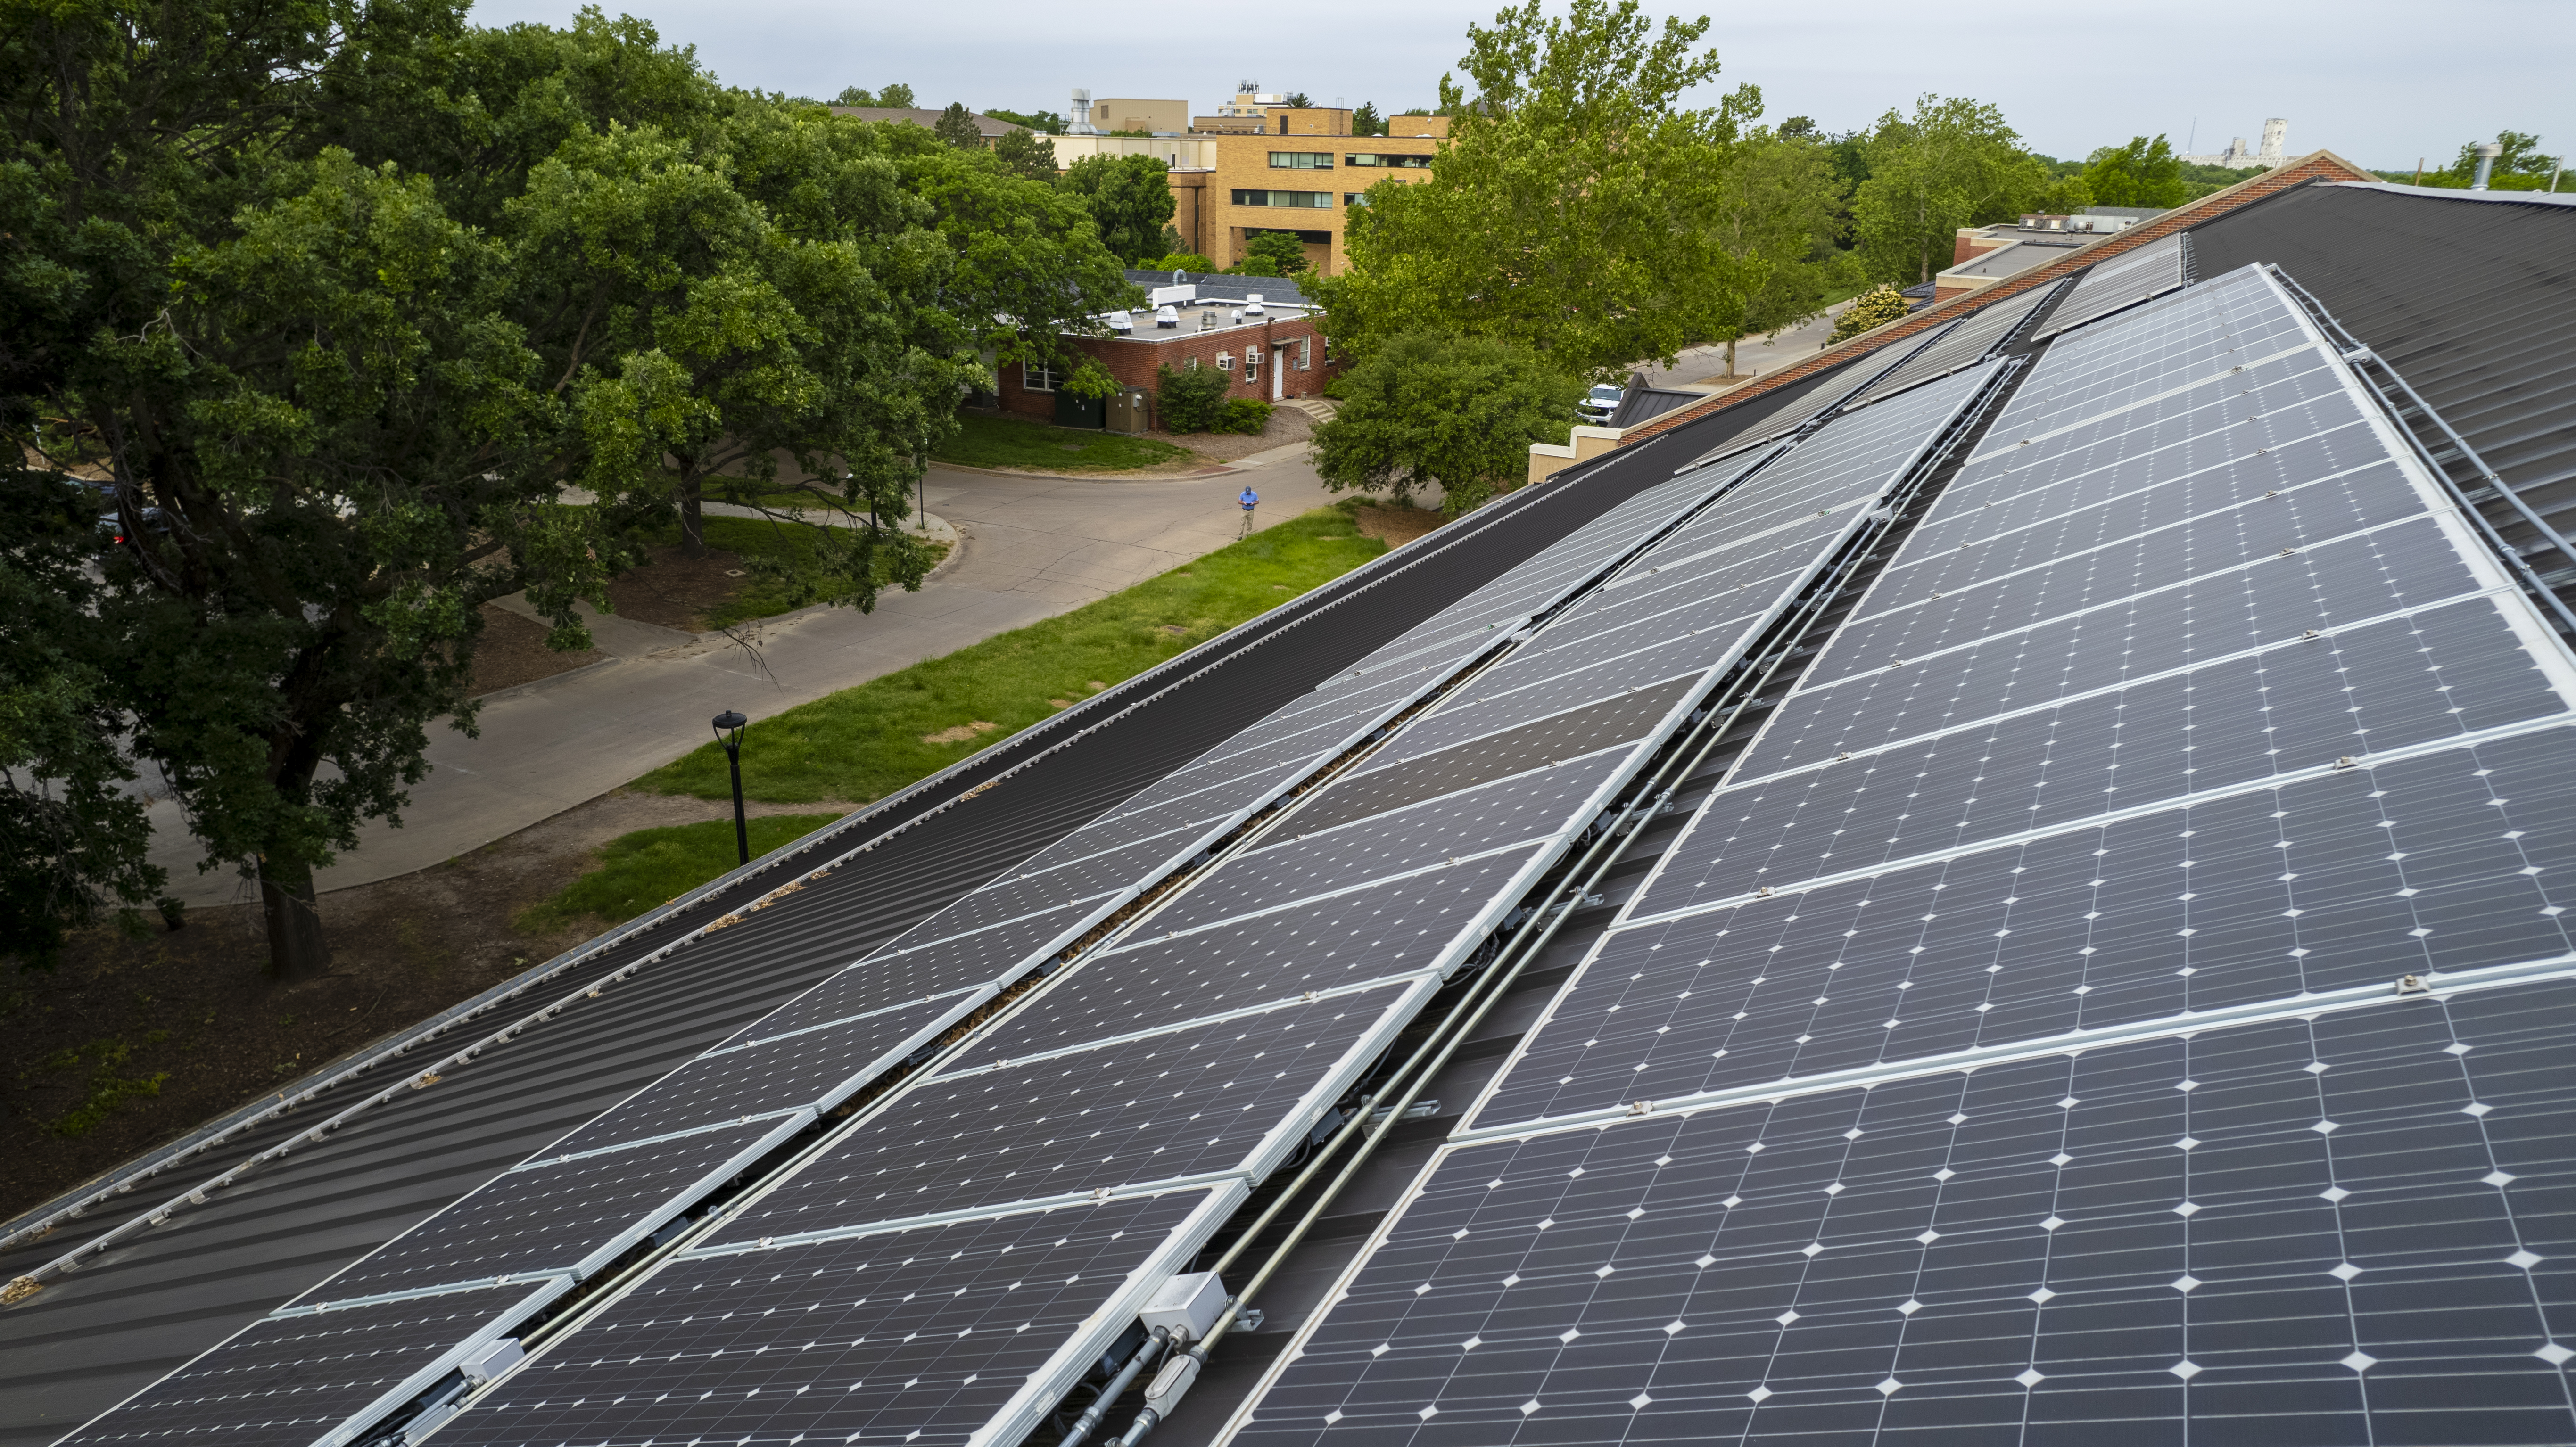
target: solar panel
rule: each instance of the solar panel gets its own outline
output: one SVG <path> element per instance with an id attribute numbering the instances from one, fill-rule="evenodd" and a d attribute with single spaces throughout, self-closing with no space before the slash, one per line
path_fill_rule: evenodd
<path id="1" fill-rule="evenodd" d="M 597 1320 L 557 1342 L 436 1435 L 441 1447 L 574 1442 L 612 1447 L 697 1443 L 914 1443 L 934 1447 L 1015 1439 L 1064 1393 L 1242 1196 L 1240 1190 L 1202 1188 L 788 1245 L 690 1252 L 641 1283 Z"/>
<path id="2" fill-rule="evenodd" d="M 2576 777 L 2564 765 L 2571 739 L 2563 729 L 2420 755 L 1966 855 L 1847 876 L 1616 934 L 1552 1011 L 1577 1029 L 1543 1032 L 1473 1119 L 1477 1125 L 1608 1110 L 1640 1097 L 1662 1101 L 2308 996 L 2379 987 L 2400 978 L 2560 957 L 2574 949 L 2543 862 L 2576 854 Z"/>
<path id="3" fill-rule="evenodd" d="M 2184 234 L 2176 232 L 2125 254 L 2096 264 L 2080 278 L 2073 292 L 2036 334 L 2043 339 L 2078 327 L 2184 285 Z"/>
<path id="4" fill-rule="evenodd" d="M 1786 407 L 1757 419 L 1708 449 L 1679 471 L 1687 471 L 1743 452 L 1749 448 L 1790 435 L 1836 407 L 1855 399 L 1879 378 L 1933 346 L 1954 326 L 1955 322 L 1919 338 L 1907 338 L 1887 345 L 1884 353 L 1860 353 L 1847 373 L 1829 378 Z"/>
<path id="5" fill-rule="evenodd" d="M 2571 1417 L 2550 1267 L 2576 1244 L 2561 1198 L 2576 1176 L 2576 1083 L 2564 1066 L 2576 987 L 2563 980 L 2246 1025 L 1630 1123 L 1452 1147 L 1281 1363 L 1229 1440 L 1250 1445 L 1417 1438 L 1621 1442 L 1679 1439 L 1894 1441 L 1940 1431 L 1974 1440 L 2192 1439 L 2502 1443 L 2569 1440 Z"/>
<path id="6" fill-rule="evenodd" d="M 490 1286 L 335 1307 L 326 1311 L 291 1307 L 261 1319 L 63 1440 L 99 1444 L 220 1435 L 220 1441 L 269 1447 L 304 1447 L 348 1441 L 339 1424 L 353 1418 L 363 1421 L 406 1402 L 434 1383 L 473 1349 L 498 1338 L 563 1292 L 570 1282 L 561 1280 Z"/>
<path id="7" fill-rule="evenodd" d="M 923 1216 L 974 1213 L 1102 1189 L 1119 1193 L 1229 1173 L 1258 1179 L 1299 1143 L 1321 1105 L 1340 1093 L 1426 995 L 1427 981 L 1384 985 L 1116 1041 L 1061 1049 L 1043 1021 L 1017 1017 L 939 1076 L 919 1084 L 734 1216 L 713 1238 L 712 1245 L 795 1237 Z"/>
<path id="8" fill-rule="evenodd" d="M 1992 377 L 1983 371 L 1953 377 L 1885 410 L 1832 423 L 1730 491 L 1506 660 L 1489 670 L 1391 743 L 1378 757 L 1396 764 L 1624 691 L 1699 672 L 1741 650 L 1772 614 L 1797 592 L 1881 494 L 1913 466 L 1943 427 Z"/>
<path id="9" fill-rule="evenodd" d="M 1941 334 L 1937 339 L 1853 395 L 1849 406 L 1865 406 L 1983 360 L 2001 346 L 2050 300 L 2066 291 L 2068 283 L 2061 281 L 2031 289 L 2023 295 L 1984 306 Z"/>
<path id="10" fill-rule="evenodd" d="M 505 1172 L 308 1293 L 304 1302 L 334 1301 L 503 1276 L 566 1273 L 586 1275 L 676 1216 L 804 1123 L 800 1118 L 770 1118 L 592 1154 L 558 1151 Z"/>

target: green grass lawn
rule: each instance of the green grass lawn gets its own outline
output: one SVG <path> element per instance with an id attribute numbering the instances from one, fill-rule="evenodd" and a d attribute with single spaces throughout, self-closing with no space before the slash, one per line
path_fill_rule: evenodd
<path id="1" fill-rule="evenodd" d="M 747 794 L 779 802 L 873 801 L 1041 720 L 1102 687 L 1110 686 L 1382 554 L 1384 543 L 1359 536 L 1346 509 L 1311 511 L 1109 598 L 803 705 L 752 726 L 742 750 Z M 636 781 L 635 788 L 714 799 L 730 797 L 723 753 L 711 744 Z M 978 724 L 994 725 L 937 744 L 923 738 Z"/>
<path id="2" fill-rule="evenodd" d="M 520 913 L 518 922 L 521 929 L 540 930 L 580 921 L 624 921 L 656 908 L 737 866 L 738 859 L 733 821 L 728 820 L 640 830 L 612 840 L 600 850 L 601 866 L 553 897 Z M 772 815 L 747 821 L 753 857 L 784 845 L 840 817 L 832 813 Z"/>
<path id="3" fill-rule="evenodd" d="M 1009 418 L 963 415 L 959 434 L 932 454 L 935 460 L 975 467 L 1032 469 L 1056 472 L 1096 472 L 1129 470 L 1188 460 L 1193 455 L 1184 448 L 1152 438 L 1101 431 L 1067 429 Z"/>

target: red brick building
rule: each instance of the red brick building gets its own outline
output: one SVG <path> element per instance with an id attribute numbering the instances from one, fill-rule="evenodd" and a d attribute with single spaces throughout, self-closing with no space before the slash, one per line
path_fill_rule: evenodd
<path id="1" fill-rule="evenodd" d="M 1257 291 L 1238 297 L 1198 298 L 1195 284 L 1155 289 L 1155 305 L 1107 317 L 1107 335 L 1066 337 L 1067 345 L 1099 361 L 1132 397 L 1141 391 L 1151 427 L 1163 427 L 1152 400 L 1159 368 L 1214 368 L 1232 378 L 1227 396 L 1273 401 L 1318 396 L 1337 367 L 1315 325 L 1311 304 L 1265 300 Z M 1058 390 L 1063 377 L 1045 368 L 1007 364 L 1000 368 L 999 406 L 1005 411 L 1071 426 L 1103 426 L 1120 411 L 1115 404 L 1086 403 Z"/>

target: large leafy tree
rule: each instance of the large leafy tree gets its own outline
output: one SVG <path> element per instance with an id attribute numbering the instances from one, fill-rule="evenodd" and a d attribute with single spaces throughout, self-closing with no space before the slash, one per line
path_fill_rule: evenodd
<path id="1" fill-rule="evenodd" d="M 1336 384 L 1340 402 L 1335 416 L 1316 430 L 1316 469 L 1331 491 L 1387 492 L 1398 498 L 1439 487 L 1444 510 L 1455 516 L 1525 479 L 1531 442 L 1564 443 L 1584 388 L 1527 350 L 1499 339 L 1424 332 L 1387 338 Z"/>
<path id="2" fill-rule="evenodd" d="M 997 137 L 991 149 L 994 157 L 1008 173 L 1029 180 L 1052 183 L 1058 174 L 1052 145 L 1031 130 L 1010 130 Z"/>
<path id="3" fill-rule="evenodd" d="M 1739 149 L 1715 205 L 1711 221 L 1720 244 L 1748 275 L 1761 274 L 1761 284 L 1731 292 L 1715 333 L 1725 339 L 1726 376 L 1735 376 L 1737 343 L 1747 335 L 1778 332 L 1821 315 L 1837 273 L 1835 245 L 1847 196 L 1830 152 L 1808 121 L 1803 128 L 1751 132 Z"/>
<path id="4" fill-rule="evenodd" d="M 2498 190 L 2544 190 L 2553 182 L 2565 158 L 2540 151 L 2541 135 L 2508 130 L 2500 131 L 2495 140 L 2501 149 L 2490 170 L 2490 188 Z M 2463 143 L 2451 167 L 2423 175 L 2422 185 L 2465 189 L 2474 183 L 2477 161 L 2477 142 Z"/>
<path id="5" fill-rule="evenodd" d="M 2181 164 L 2172 151 L 2166 135 L 2152 137 L 2137 136 L 2123 146 L 2099 148 L 2090 155 L 2080 177 L 2090 206 L 2172 208 L 2190 199 L 2190 190 L 2183 178 Z"/>
<path id="6" fill-rule="evenodd" d="M 1456 119 L 1427 182 L 1379 182 L 1347 231 L 1348 268 L 1320 284 L 1335 342 L 1363 356 L 1387 337 L 1447 329 L 1502 340 L 1534 353 L 1562 375 L 1606 375 L 1643 357 L 1670 358 L 1691 340 L 1714 334 L 1768 276 L 1765 263 L 1729 253 L 1713 224 L 1742 126 L 1760 112 L 1759 91 L 1742 86 L 1712 108 L 1686 108 L 1681 97 L 1718 75 L 1719 59 L 1696 48 L 1709 22 L 1666 20 L 1659 34 L 1636 0 L 1574 0 L 1566 16 L 1548 18 L 1535 0 L 1471 28 L 1464 82 L 1443 76 L 1440 110 Z"/>
<path id="7" fill-rule="evenodd" d="M 1063 173 L 1061 184 L 1068 194 L 1079 198 L 1096 223 L 1102 244 L 1122 260 L 1138 264 L 1166 253 L 1162 232 L 1177 210 L 1170 188 L 1167 166 L 1157 158 L 1144 155 L 1094 155 L 1077 161 Z"/>
<path id="8" fill-rule="evenodd" d="M 139 760 L 166 778 L 210 864 L 239 866 L 261 886 L 274 972 L 291 979 L 325 967 L 312 876 L 373 817 L 398 817 L 435 720 L 472 727 L 471 668 L 483 601 L 524 589 L 566 647 L 586 641 L 575 608 L 712 479 L 789 454 L 889 521 L 986 348 L 1030 350 L 1128 291 L 1076 203 L 914 127 L 872 126 L 720 87 L 640 24 L 587 13 L 570 29 L 468 27 L 460 0 L 206 0 L 138 8 L 122 0 L 0 0 L 0 559 L 0 596 L 59 601 L 0 619 L 0 808 L 27 826 L 0 855 L 0 891 L 66 924 L 149 894 L 136 815 L 114 785 Z M 899 533 L 840 530 L 813 594 L 866 607 L 878 585 L 921 572 Z M 83 520 L 63 500 L 90 471 L 105 476 Z M 577 483 L 600 505 L 564 505 Z"/>
<path id="9" fill-rule="evenodd" d="M 2028 153 L 1997 107 L 1965 98 L 1924 95 L 1910 116 L 1891 110 L 1880 121 L 1864 146 L 1868 175 L 1854 195 L 1854 232 L 1873 276 L 1902 284 L 1920 284 L 1952 262 L 1957 228 L 2004 220 L 2048 184 L 2045 166 Z"/>

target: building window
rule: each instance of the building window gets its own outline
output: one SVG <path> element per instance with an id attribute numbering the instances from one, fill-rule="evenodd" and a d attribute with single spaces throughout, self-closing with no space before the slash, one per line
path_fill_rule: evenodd
<path id="1" fill-rule="evenodd" d="M 1047 361 L 1028 361 L 1023 363 L 1023 390 L 1039 392 L 1055 392 L 1059 387 L 1064 376 Z"/>
<path id="2" fill-rule="evenodd" d="M 1313 337 L 1300 338 L 1297 369 L 1303 371 L 1311 369 L 1313 345 Z"/>
<path id="3" fill-rule="evenodd" d="M 1428 169 L 1434 158 L 1428 155 L 1417 155 L 1382 153 L 1351 153 L 1345 155 L 1345 164 L 1351 166 L 1408 169 Z"/>
<path id="4" fill-rule="evenodd" d="M 1366 193 L 1362 192 L 1344 193 L 1344 205 L 1349 206 L 1365 206 L 1369 204 Z"/>
<path id="5" fill-rule="evenodd" d="M 1247 347 L 1244 354 L 1244 363 L 1247 382 L 1257 381 L 1259 376 L 1261 355 L 1257 348 Z"/>
<path id="6" fill-rule="evenodd" d="M 1216 356 L 1216 365 L 1220 371 L 1230 372 L 1233 370 L 1234 360 L 1231 352 L 1221 351 Z"/>
<path id="7" fill-rule="evenodd" d="M 1334 165 L 1331 153 L 1301 152 L 1269 152 L 1269 164 L 1272 169 L 1332 169 Z"/>
<path id="8" fill-rule="evenodd" d="M 1318 192 L 1274 190 L 1233 189 L 1233 205 L 1329 209 L 1333 201 L 1332 192 Z"/>

